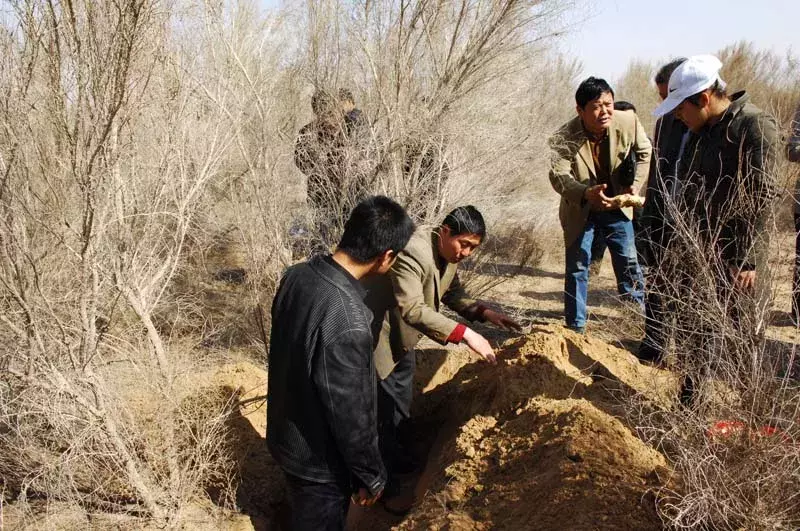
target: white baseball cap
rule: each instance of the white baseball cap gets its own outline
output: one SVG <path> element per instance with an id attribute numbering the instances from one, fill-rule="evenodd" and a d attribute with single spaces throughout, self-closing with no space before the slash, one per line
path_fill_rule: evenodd
<path id="1" fill-rule="evenodd" d="M 653 116 L 660 117 L 673 111 L 682 101 L 691 96 L 707 89 L 719 81 L 721 88 L 725 88 L 726 84 L 718 75 L 723 63 L 716 57 L 711 55 L 697 55 L 689 58 L 676 68 L 669 79 L 668 88 L 668 96 L 653 112 Z"/>

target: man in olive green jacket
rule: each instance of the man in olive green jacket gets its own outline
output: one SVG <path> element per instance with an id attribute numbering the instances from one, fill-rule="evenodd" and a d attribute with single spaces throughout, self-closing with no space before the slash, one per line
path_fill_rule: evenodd
<path id="1" fill-rule="evenodd" d="M 387 277 L 389 282 L 379 279 L 368 287 L 367 304 L 374 314 L 373 335 L 378 339 L 374 356 L 379 379 L 379 420 L 385 457 L 390 461 L 395 451 L 395 430 L 400 421 L 409 417 L 415 367 L 414 348 L 424 335 L 440 344 L 464 342 L 488 362 L 495 363 L 495 355 L 487 340 L 475 331 L 438 312 L 442 303 L 469 321 L 487 321 L 503 328 L 520 329 L 519 325 L 502 313 L 492 310 L 469 297 L 461 285 L 457 273 L 457 264 L 479 246 L 485 235 L 485 223 L 480 213 L 472 206 L 458 207 L 448 214 L 440 227 L 418 229 L 398 258 Z"/>
<path id="2" fill-rule="evenodd" d="M 657 117 L 671 112 L 691 130 L 678 165 L 677 178 L 681 188 L 677 197 L 678 223 L 669 252 L 679 253 L 680 267 L 676 274 L 683 289 L 678 308 L 681 325 L 675 339 L 679 365 L 686 373 L 679 397 L 684 404 L 694 404 L 696 385 L 709 377 L 708 368 L 713 362 L 719 366 L 730 355 L 736 364 L 741 351 L 727 346 L 729 330 L 736 329 L 735 341 L 740 342 L 743 333 L 753 338 L 763 337 L 765 318 L 770 301 L 768 272 L 769 237 L 777 188 L 775 178 L 780 135 L 775 119 L 751 103 L 747 94 L 743 91 L 728 95 L 725 82 L 720 77 L 721 61 L 712 55 L 697 55 L 689 58 L 672 73 L 668 86 L 669 96 L 653 111 Z"/>
<path id="3" fill-rule="evenodd" d="M 588 288 L 588 271 L 591 255 L 591 248 L 596 232 L 605 240 L 611 255 L 619 293 L 643 305 L 643 276 L 637 260 L 632 222 L 633 209 L 619 204 L 615 196 L 636 195 L 648 176 L 652 147 L 645 131 L 634 112 L 614 112 L 614 93 L 608 83 L 601 79 L 590 77 L 581 83 L 576 93 L 577 116 L 562 126 L 549 140 L 552 153 L 552 164 L 549 176 L 553 189 L 561 195 L 559 214 L 564 236 L 565 250 L 565 319 L 567 327 L 583 334 L 586 322 L 586 307 Z M 623 162 L 630 154 L 635 156 L 632 183 L 623 183 L 621 177 Z"/>

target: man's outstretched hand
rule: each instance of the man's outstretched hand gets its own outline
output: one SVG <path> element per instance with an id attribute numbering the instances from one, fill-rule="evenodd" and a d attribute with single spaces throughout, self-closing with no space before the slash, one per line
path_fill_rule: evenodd
<path id="1" fill-rule="evenodd" d="M 487 321 L 505 330 L 510 330 L 521 331 L 522 327 L 521 325 L 503 313 L 488 309 L 483 311 L 483 318 Z"/>
<path id="2" fill-rule="evenodd" d="M 584 193 L 584 198 L 587 200 L 594 210 L 607 210 L 613 208 L 613 204 L 611 200 L 604 192 L 608 186 L 604 184 L 600 184 L 598 185 L 587 187 Z"/>
<path id="3" fill-rule="evenodd" d="M 756 281 L 756 270 L 741 270 L 740 268 L 733 266 L 729 266 L 729 272 L 733 281 L 735 288 L 741 291 L 750 291 L 754 290 Z"/>
<path id="4" fill-rule="evenodd" d="M 488 341 L 481 335 L 469 328 L 467 328 L 463 335 L 463 339 L 471 349 L 481 356 L 486 361 L 492 364 L 496 364 L 496 358 L 493 350 Z"/>

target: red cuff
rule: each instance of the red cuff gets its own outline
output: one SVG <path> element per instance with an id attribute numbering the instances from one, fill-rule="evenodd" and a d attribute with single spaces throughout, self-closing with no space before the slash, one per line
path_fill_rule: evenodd
<path id="1" fill-rule="evenodd" d="M 460 343 L 462 340 L 465 332 L 467 328 L 465 324 L 459 323 L 447 338 L 447 342 L 452 343 Z"/>

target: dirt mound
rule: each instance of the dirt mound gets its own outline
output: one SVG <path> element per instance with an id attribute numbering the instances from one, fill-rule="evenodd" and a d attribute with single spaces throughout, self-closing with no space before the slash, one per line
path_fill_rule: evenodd
<path id="1" fill-rule="evenodd" d="M 413 428 L 423 454 L 428 456 L 425 469 L 413 488 L 419 504 L 405 517 L 394 517 L 377 506 L 368 510 L 352 509 L 349 530 L 412 529 L 661 529 L 652 493 L 669 474 L 662 455 L 642 443 L 620 419 L 619 396 L 638 392 L 655 401 L 674 392 L 676 383 L 668 373 L 640 365 L 631 354 L 598 339 L 574 334 L 558 326 L 535 327 L 528 335 L 506 342 L 500 350 L 497 367 L 477 362 L 467 349 L 422 349 L 418 356 L 418 387 Z M 285 529 L 287 512 L 282 473 L 269 454 L 264 440 L 266 429 L 265 395 L 267 374 L 261 367 L 244 361 L 222 364 L 203 372 L 184 375 L 181 395 L 202 407 L 209 400 L 235 400 L 238 404 L 228 422 L 228 451 L 236 463 L 239 479 L 235 500 L 225 498 L 225 488 L 209 493 L 216 504 L 199 503 L 183 516 L 188 529 Z M 94 521 L 122 528 L 140 528 L 143 522 L 111 515 L 93 516 Z M 88 516 L 82 509 L 51 507 L 59 522 L 85 521 Z M 45 520 L 9 514 L 19 507 L 5 513 L 12 520 L 27 522 L 18 528 L 38 529 Z"/>
<path id="2" fill-rule="evenodd" d="M 600 341 L 566 332 L 558 326 L 536 328 L 529 336 L 505 344 L 497 368 L 479 364 L 464 364 L 451 379 L 434 387 L 419 401 L 437 404 L 426 415 L 438 417 L 441 430 L 416 491 L 421 503 L 396 529 L 659 529 L 662 525 L 656 513 L 652 490 L 667 471 L 663 456 L 640 441 L 618 418 L 619 393 L 648 393 L 661 387 L 666 393 L 675 386 L 668 374 L 638 364 L 631 354 Z M 438 369 L 435 380 L 445 380 Z"/>

